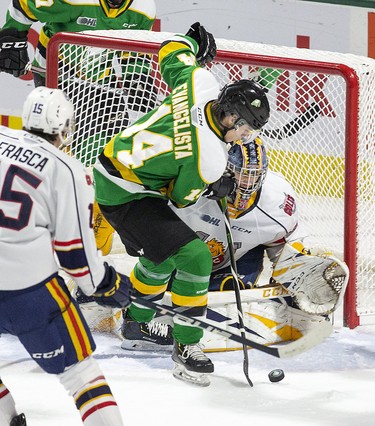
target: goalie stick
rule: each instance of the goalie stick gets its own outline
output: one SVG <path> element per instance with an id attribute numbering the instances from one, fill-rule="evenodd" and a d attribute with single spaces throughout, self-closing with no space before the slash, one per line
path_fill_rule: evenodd
<path id="1" fill-rule="evenodd" d="M 227 206 L 227 202 L 225 197 L 221 198 L 223 199 L 217 201 L 217 202 L 223 213 L 226 232 L 228 248 L 230 255 L 230 265 L 231 271 L 233 278 L 233 286 L 235 295 L 238 319 L 239 326 L 239 330 L 242 338 L 246 338 L 244 321 L 243 316 L 242 303 L 240 293 L 240 287 L 234 251 L 233 239 L 232 235 L 231 228 Z M 249 361 L 248 356 L 247 347 L 245 343 L 242 344 L 244 357 L 243 364 L 243 371 L 249 385 L 253 388 L 253 384 L 249 376 Z"/>
<path id="2" fill-rule="evenodd" d="M 294 341 L 275 347 L 263 345 L 240 335 L 228 331 L 216 326 L 214 322 L 208 320 L 204 321 L 196 318 L 186 316 L 180 313 L 176 310 L 166 305 L 156 303 L 140 297 L 131 296 L 131 300 L 136 303 L 147 308 L 155 310 L 162 315 L 168 316 L 172 318 L 178 318 L 180 321 L 193 326 L 199 327 L 215 334 L 223 336 L 238 343 L 242 344 L 275 357 L 282 358 L 289 358 L 300 354 L 312 348 L 320 343 L 332 333 L 333 329 L 332 325 L 328 320 L 318 323 L 312 330 L 308 331 L 305 335 Z"/>
<path id="3" fill-rule="evenodd" d="M 262 132 L 263 135 L 272 139 L 282 140 L 283 139 L 295 135 L 299 131 L 305 128 L 314 122 L 318 118 L 320 111 L 320 106 L 314 102 L 310 104 L 304 112 L 285 125 L 281 129 L 268 130 L 264 129 Z"/>

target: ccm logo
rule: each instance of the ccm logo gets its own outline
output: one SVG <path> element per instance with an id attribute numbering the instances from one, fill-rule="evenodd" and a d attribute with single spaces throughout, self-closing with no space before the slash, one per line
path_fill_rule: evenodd
<path id="1" fill-rule="evenodd" d="M 272 296 L 278 296 L 286 294 L 288 294 L 288 291 L 284 288 L 280 286 L 281 287 L 276 287 L 272 289 L 268 289 L 263 291 L 263 298 L 268 298 Z"/>
<path id="2" fill-rule="evenodd" d="M 54 351 L 43 353 L 35 353 L 31 354 L 32 358 L 37 359 L 47 359 L 52 358 L 64 353 L 64 345 L 62 345 L 61 348 L 53 350 Z"/>
<path id="3" fill-rule="evenodd" d="M 1 45 L 2 49 L 21 49 L 27 47 L 27 41 L 26 41 L 18 42 L 3 42 Z"/>

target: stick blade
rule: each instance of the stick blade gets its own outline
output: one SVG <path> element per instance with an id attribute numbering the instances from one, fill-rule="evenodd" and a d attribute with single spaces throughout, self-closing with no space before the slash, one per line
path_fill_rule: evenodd
<path id="1" fill-rule="evenodd" d="M 307 334 L 293 342 L 289 343 L 284 346 L 278 347 L 278 356 L 281 358 L 287 358 L 295 356 L 300 354 L 314 347 L 319 344 L 325 339 L 331 335 L 333 331 L 333 325 L 328 321 L 324 321 L 319 323 L 310 331 Z"/>

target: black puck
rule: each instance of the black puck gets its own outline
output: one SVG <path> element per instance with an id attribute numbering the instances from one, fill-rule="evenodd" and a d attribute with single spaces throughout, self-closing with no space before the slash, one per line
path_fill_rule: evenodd
<path id="1" fill-rule="evenodd" d="M 281 369 L 275 369 L 271 371 L 270 371 L 268 375 L 269 380 L 272 382 L 278 382 L 282 380 L 285 376 L 284 371 Z"/>

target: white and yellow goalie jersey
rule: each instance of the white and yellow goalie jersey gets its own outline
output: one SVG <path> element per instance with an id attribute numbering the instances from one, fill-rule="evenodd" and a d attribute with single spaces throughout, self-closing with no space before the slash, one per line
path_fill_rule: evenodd
<path id="1" fill-rule="evenodd" d="M 297 240 L 303 237 L 301 228 L 298 227 L 298 212 L 295 191 L 282 175 L 269 170 L 261 189 L 254 196 L 251 204 L 247 210 L 241 211 L 234 209 L 229 200 L 228 205 L 236 260 L 240 259 L 248 251 L 260 245 L 271 247 L 280 245 L 289 240 Z M 230 265 L 230 255 L 228 249 L 226 229 L 223 214 L 217 202 L 206 198 L 202 197 L 194 206 L 181 209 L 173 208 L 177 215 L 189 225 L 209 247 L 213 258 L 213 272 Z"/>
<path id="2" fill-rule="evenodd" d="M 0 291 L 22 290 L 42 282 L 56 274 L 60 265 L 76 282 L 86 294 L 91 295 L 104 276 L 103 262 L 98 257 L 92 226 L 92 216 L 93 190 L 90 177 L 86 175 L 83 165 L 75 159 L 60 151 L 50 143 L 36 136 L 21 130 L 12 130 L 0 125 Z"/>

